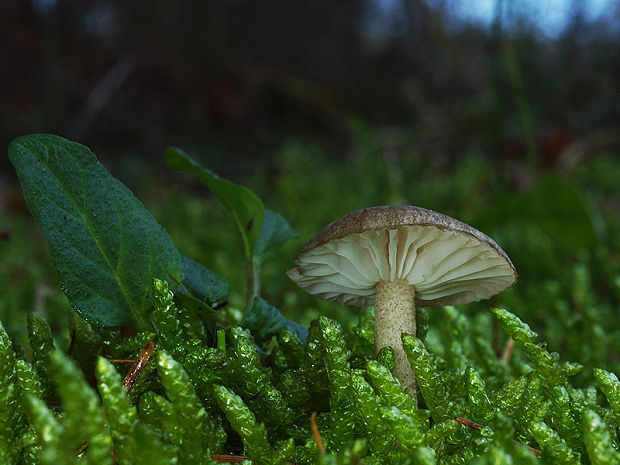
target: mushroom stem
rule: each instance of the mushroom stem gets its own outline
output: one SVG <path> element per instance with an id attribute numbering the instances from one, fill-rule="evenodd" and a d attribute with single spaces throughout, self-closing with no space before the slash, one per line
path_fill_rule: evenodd
<path id="1" fill-rule="evenodd" d="M 381 281 L 377 284 L 375 300 L 375 353 L 385 346 L 390 346 L 394 350 L 395 358 L 395 365 L 394 374 L 407 389 L 417 404 L 415 376 L 402 346 L 401 333 L 416 335 L 415 288 L 405 281 Z"/>

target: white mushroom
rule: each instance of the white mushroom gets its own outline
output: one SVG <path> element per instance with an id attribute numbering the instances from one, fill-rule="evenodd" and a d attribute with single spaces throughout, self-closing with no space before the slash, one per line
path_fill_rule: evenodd
<path id="1" fill-rule="evenodd" d="M 288 276 L 307 292 L 321 298 L 352 306 L 375 306 L 375 352 L 388 345 L 394 349 L 396 361 L 395 375 L 415 398 L 415 377 L 402 347 L 401 333 L 416 335 L 415 304 L 432 307 L 467 303 L 489 298 L 511 286 L 516 281 L 516 270 L 506 253 L 488 236 L 466 224 L 448 216 L 416 206 L 379 206 L 352 212 L 329 224 L 310 240 L 296 258 L 294 267 L 287 272 Z"/>

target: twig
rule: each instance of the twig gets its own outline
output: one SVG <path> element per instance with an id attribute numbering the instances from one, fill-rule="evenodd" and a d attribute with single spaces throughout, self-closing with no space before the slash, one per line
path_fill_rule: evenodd
<path id="1" fill-rule="evenodd" d="M 212 458 L 217 462 L 222 463 L 240 463 L 248 457 L 244 456 L 230 455 L 212 454 Z"/>
<path id="2" fill-rule="evenodd" d="M 470 420 L 460 417 L 455 417 L 455 420 L 462 424 L 471 428 L 475 430 L 479 430 L 483 428 L 483 425 L 478 424 Z M 540 450 L 533 448 L 518 441 L 513 440 L 514 443 L 527 448 L 528 449 L 537 456 L 539 456 L 543 453 Z"/>
<path id="3" fill-rule="evenodd" d="M 316 424 L 316 412 L 311 413 L 310 422 L 311 426 L 317 445 L 318 449 L 321 454 L 325 454 L 325 448 L 322 442 L 317 425 Z"/>
<path id="4" fill-rule="evenodd" d="M 148 362 L 151 355 L 152 355 L 154 348 L 154 343 L 150 340 L 144 347 L 140 353 L 122 382 L 128 392 L 129 392 L 132 387 L 140 374 Z"/>
<path id="5" fill-rule="evenodd" d="M 510 360 L 513 350 L 515 343 L 514 339 L 511 336 L 507 341 L 504 347 L 502 352 L 501 359 L 503 362 L 508 363 Z"/>

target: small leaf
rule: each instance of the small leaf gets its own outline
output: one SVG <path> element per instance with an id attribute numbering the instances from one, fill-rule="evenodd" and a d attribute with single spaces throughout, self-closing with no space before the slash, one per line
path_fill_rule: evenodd
<path id="1" fill-rule="evenodd" d="M 488 397 L 485 383 L 478 372 L 469 365 L 466 370 L 466 380 L 467 398 L 472 418 L 475 421 L 487 424 L 491 422 L 493 413 L 493 406 Z"/>
<path id="2" fill-rule="evenodd" d="M 352 388 L 351 370 L 349 360 L 351 354 L 346 345 L 343 330 L 339 323 L 322 315 L 318 320 L 322 338 L 322 346 L 324 353 L 324 362 L 328 370 L 330 381 L 330 424 L 328 436 L 328 451 L 341 451 L 345 445 L 354 438 L 356 423 L 353 398 L 355 394 Z"/>
<path id="3" fill-rule="evenodd" d="M 386 368 L 392 373 L 395 367 L 395 357 L 394 350 L 390 346 L 386 346 L 381 348 L 377 354 L 376 357 L 377 362 Z"/>
<path id="4" fill-rule="evenodd" d="M 112 458 L 111 454 L 113 449 L 112 439 L 104 423 L 104 414 L 97 395 L 88 384 L 83 375 L 73 362 L 56 350 L 50 356 L 52 374 L 63 408 L 61 444 L 64 449 L 74 451 L 88 441 L 88 462 L 104 465 L 112 464 Z"/>
<path id="5" fill-rule="evenodd" d="M 17 171 L 29 208 L 48 241 L 52 258 L 64 291 L 72 307 L 83 317 L 104 326 L 134 325 L 143 329 L 147 327 L 146 311 L 150 306 L 150 290 L 153 277 L 181 281 L 182 269 L 180 256 L 166 232 L 133 194 L 106 170 L 87 147 L 54 135 L 31 135 L 15 139 L 9 146 L 9 156 Z"/>
<path id="6" fill-rule="evenodd" d="M 277 308 L 269 304 L 263 299 L 259 297 L 255 299 L 254 304 L 251 310 L 248 314 L 244 322 L 244 327 L 250 330 L 250 331 L 258 343 L 264 342 L 281 331 L 285 329 L 295 334 L 305 344 L 309 329 L 305 326 L 287 319 L 283 316 Z"/>
<path id="7" fill-rule="evenodd" d="M 166 158 L 169 166 L 174 169 L 185 172 L 192 172 L 200 177 L 222 205 L 233 218 L 243 241 L 246 261 L 250 262 L 252 253 L 260 235 L 265 218 L 265 208 L 261 200 L 251 190 L 221 178 L 211 171 L 201 165 L 180 149 L 171 147 L 166 150 Z"/>
<path id="8" fill-rule="evenodd" d="M 218 419 L 208 413 L 202 404 L 187 374 L 181 365 L 165 352 L 159 351 L 157 361 L 157 370 L 161 381 L 172 404 L 173 414 L 175 418 L 179 453 L 182 460 L 188 463 L 198 463 L 199 459 L 210 451 L 219 449 L 225 441 L 225 435 Z"/>
<path id="9" fill-rule="evenodd" d="M 224 278 L 215 272 L 205 267 L 186 256 L 182 256 L 183 268 L 183 281 L 179 287 L 179 292 L 209 304 L 215 303 L 227 295 L 228 291 L 228 284 Z"/>
<path id="10" fill-rule="evenodd" d="M 545 423 L 541 421 L 537 421 L 532 423 L 529 428 L 533 436 L 543 449 L 543 455 L 551 458 L 553 462 L 562 465 L 571 465 L 576 463 L 580 463 L 580 455 L 571 449 L 555 430 L 551 428 Z"/>
<path id="11" fill-rule="evenodd" d="M 230 423 L 233 430 L 238 433 L 243 443 L 245 454 L 254 462 L 260 465 L 272 464 L 273 450 L 267 438 L 267 433 L 263 424 L 258 422 L 254 414 L 246 405 L 240 397 L 230 390 L 223 386 L 219 385 L 214 385 L 213 390 L 215 399 L 219 407 L 223 412 Z"/>
<path id="12" fill-rule="evenodd" d="M 369 360 L 367 363 L 367 374 L 368 378 L 380 396 L 384 405 L 397 407 L 400 411 L 409 416 L 419 425 L 428 429 L 428 418 L 423 418 L 428 416 L 428 410 L 417 410 L 415 400 L 410 396 L 408 392 L 392 374 L 389 369 L 377 361 Z"/>
<path id="13" fill-rule="evenodd" d="M 265 220 L 259 237 L 254 248 L 254 256 L 257 261 L 261 263 L 276 253 L 282 246 L 288 240 L 298 236 L 296 232 L 291 227 L 287 221 L 279 214 L 267 209 L 265 213 Z"/>
<path id="14" fill-rule="evenodd" d="M 17 439 L 22 432 L 23 426 L 23 415 L 21 398 L 21 394 L 18 389 L 18 380 L 15 365 L 15 357 L 12 348 L 11 341 L 0 321 L 0 458 L 4 461 L 1 463 L 17 463 L 17 459 L 19 451 L 17 445 Z"/>
<path id="15" fill-rule="evenodd" d="M 584 410 L 582 417 L 582 428 L 584 432 L 583 440 L 585 444 L 588 455 L 593 465 L 597 465 L 620 464 L 620 453 L 614 448 L 609 429 L 606 424 L 597 413 L 591 410 Z"/>
<path id="16" fill-rule="evenodd" d="M 236 385 L 240 388 L 240 394 L 249 399 L 254 412 L 269 425 L 288 425 L 295 417 L 294 413 L 289 407 L 281 392 L 275 388 L 265 371 L 261 363 L 260 357 L 256 350 L 254 339 L 248 332 L 238 327 L 230 328 L 231 350 L 230 364 L 234 375 Z"/>
<path id="17" fill-rule="evenodd" d="M 396 407 L 381 407 L 380 412 L 382 416 L 390 426 L 393 433 L 398 440 L 405 453 L 412 458 L 417 448 L 423 446 L 424 440 L 424 432 L 416 422 L 410 417 L 401 411 Z"/>
<path id="18" fill-rule="evenodd" d="M 42 448 L 40 454 L 40 463 L 43 465 L 55 465 L 61 463 L 72 464 L 75 457 L 75 451 L 66 447 L 62 447 L 62 439 L 63 429 L 53 413 L 47 406 L 44 401 L 33 395 L 28 395 L 25 397 L 29 420 L 34 428 Z"/>
<path id="19" fill-rule="evenodd" d="M 594 376 L 600 384 L 601 389 L 617 417 L 620 417 L 620 382 L 614 373 L 598 368 L 594 368 Z"/>
<path id="20" fill-rule="evenodd" d="M 33 355 L 33 366 L 42 384 L 43 399 L 53 404 L 57 402 L 57 396 L 50 379 L 51 368 L 50 367 L 50 357 L 55 349 L 51 329 L 44 316 L 34 312 L 30 312 L 27 317 L 27 323 L 31 348 Z"/>
<path id="21" fill-rule="evenodd" d="M 394 444 L 395 440 L 393 430 L 388 423 L 383 421 L 383 418 L 380 412 L 381 405 L 380 400 L 375 394 L 372 388 L 364 378 L 359 374 L 352 374 L 351 386 L 355 393 L 354 399 L 355 405 L 355 411 L 366 431 L 371 450 L 380 454 L 387 454 L 394 449 Z"/>

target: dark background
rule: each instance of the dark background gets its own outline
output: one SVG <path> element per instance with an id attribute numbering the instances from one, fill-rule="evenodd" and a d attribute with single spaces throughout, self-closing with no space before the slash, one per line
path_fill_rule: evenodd
<path id="1" fill-rule="evenodd" d="M 517 284 L 494 299 L 462 308 L 463 314 L 489 320 L 488 306 L 501 305 L 515 312 L 564 357 L 591 366 L 620 367 L 620 156 L 620 3 L 611 1 L 593 16 L 594 1 L 472 0 L 404 0 L 188 1 L 1 0 L 0 5 L 0 138 L 6 146 L 14 136 L 49 131 L 89 146 L 112 173 L 129 186 L 170 235 L 179 251 L 225 277 L 229 284 L 228 305 L 221 311 L 239 316 L 245 302 L 246 270 L 233 222 L 203 184 L 193 178 L 175 173 L 165 165 L 164 152 L 169 145 L 180 147 L 220 175 L 249 187 L 299 233 L 263 266 L 261 295 L 291 319 L 306 324 L 323 313 L 349 326 L 357 322 L 358 311 L 306 295 L 284 275 L 301 248 L 323 225 L 348 212 L 367 206 L 408 203 L 433 209 L 462 220 L 489 234 L 508 252 L 520 275 Z M 60 341 L 67 346 L 67 303 L 51 265 L 45 239 L 29 214 L 7 155 L 0 158 L 0 321 L 17 340 L 26 341 L 26 312 L 44 313 Z M 490 7 L 487 21 L 470 20 L 479 14 L 463 6 Z M 429 313 L 431 319 L 441 320 L 441 313 Z"/>
<path id="2" fill-rule="evenodd" d="M 591 2 L 567 1 L 564 28 L 554 27 L 531 15 L 531 2 L 496 0 L 493 19 L 487 23 L 464 21 L 450 1 L 299 0 L 295 1 L 32 0 L 3 0 L 0 5 L 1 113 L 0 138 L 6 144 L 15 136 L 35 132 L 53 132 L 88 145 L 130 184 L 153 167 L 160 171 L 165 147 L 173 144 L 192 151 L 222 175 L 243 180 L 257 170 L 278 170 L 278 161 L 273 155 L 290 136 L 318 144 L 333 158 L 344 157 L 363 127 L 380 131 L 386 146 L 414 145 L 421 156 L 440 164 L 471 154 L 495 160 L 525 163 L 536 168 L 554 166 L 570 147 L 580 149 L 571 156 L 585 156 L 602 146 L 617 146 L 620 132 L 620 7 L 613 1 L 593 20 L 588 13 Z M 15 180 L 6 156 L 1 157 L 6 186 Z"/>

